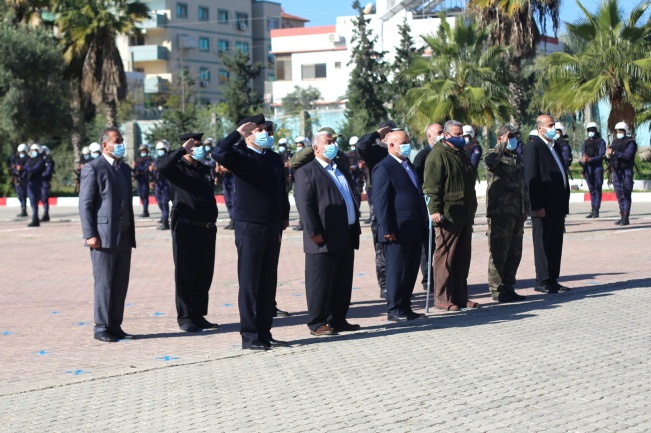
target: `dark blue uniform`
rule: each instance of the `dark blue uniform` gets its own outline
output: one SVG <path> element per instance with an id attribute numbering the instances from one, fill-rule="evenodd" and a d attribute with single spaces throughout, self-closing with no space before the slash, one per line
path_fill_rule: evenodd
<path id="1" fill-rule="evenodd" d="M 631 201 L 631 195 L 633 187 L 633 176 L 634 160 L 637 149 L 637 145 L 634 139 L 630 137 L 625 137 L 622 139 L 615 139 L 611 145 L 613 152 L 611 156 L 611 164 L 613 176 L 613 185 L 619 205 L 620 214 L 627 219 L 630 213 Z"/>
<path id="2" fill-rule="evenodd" d="M 275 307 L 275 298 L 277 282 L 277 271 L 283 225 L 289 218 L 289 202 L 285 187 L 285 171 L 281 156 L 268 149 L 259 153 L 246 146 L 239 133 L 235 131 L 217 144 L 210 154 L 214 159 L 233 173 L 237 197 L 234 209 L 235 233 L 235 241 L 238 253 L 238 264 L 240 329 L 243 345 L 271 340 L 271 329 Z"/>
<path id="3" fill-rule="evenodd" d="M 43 155 L 42 158 L 45 164 L 45 168 L 42 175 L 41 194 L 41 200 L 43 204 L 43 221 L 49 221 L 49 200 L 51 188 L 51 183 L 52 177 L 55 171 L 55 164 L 53 159 L 48 155 Z"/>
<path id="4" fill-rule="evenodd" d="M 17 154 L 13 154 L 9 160 L 9 173 L 13 181 L 15 187 L 16 195 L 20 203 L 21 209 L 21 213 L 17 216 L 26 217 L 27 215 L 26 211 L 27 191 L 27 183 L 23 178 L 23 167 L 28 159 L 25 153 L 22 158 Z M 18 168 L 20 165 L 20 171 Z"/>
<path id="5" fill-rule="evenodd" d="M 481 161 L 483 152 L 481 147 L 479 143 L 475 141 L 469 143 L 464 146 L 464 151 L 469 160 L 475 174 L 476 179 L 478 179 L 478 166 Z"/>
<path id="6" fill-rule="evenodd" d="M 596 210 L 598 217 L 598 212 L 600 208 L 602 195 L 603 175 L 603 161 L 606 150 L 606 146 L 605 142 L 598 134 L 593 137 L 586 139 L 582 146 L 582 154 L 584 158 L 588 158 L 586 162 L 581 161 L 581 164 L 584 169 L 584 176 L 589 188 L 591 199 L 591 204 L 593 212 L 593 217 Z"/>
<path id="7" fill-rule="evenodd" d="M 38 203 L 41 199 L 42 176 L 45 169 L 45 161 L 39 156 L 36 157 L 30 157 L 26 162 L 23 168 L 22 174 L 22 178 L 27 184 L 27 192 L 33 213 L 31 226 L 39 226 L 38 207 Z"/>
<path id="8" fill-rule="evenodd" d="M 149 193 L 150 173 L 149 168 L 152 162 L 151 157 L 147 156 L 144 157 L 140 156 L 135 161 L 133 174 L 137 184 L 137 192 L 143 207 L 143 214 L 140 216 L 148 217 Z"/>
<path id="9" fill-rule="evenodd" d="M 162 214 L 161 217 L 162 228 L 165 229 L 169 228 L 169 211 L 170 189 L 168 181 L 159 173 L 158 166 L 163 157 L 159 157 L 155 162 L 155 167 L 152 173 L 152 176 L 154 180 L 154 191 L 156 200 Z"/>

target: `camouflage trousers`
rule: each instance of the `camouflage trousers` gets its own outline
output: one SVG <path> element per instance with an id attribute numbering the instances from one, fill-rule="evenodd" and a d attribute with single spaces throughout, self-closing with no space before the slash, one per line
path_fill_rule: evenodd
<path id="1" fill-rule="evenodd" d="M 516 282 L 516 275 L 522 256 L 523 234 L 523 229 L 527 216 L 523 215 L 520 216 L 501 216 L 488 218 L 488 229 L 487 234 L 489 241 L 489 253 L 488 282 L 490 293 L 496 293 L 500 291 L 500 286 L 505 285 L 514 286 Z"/>

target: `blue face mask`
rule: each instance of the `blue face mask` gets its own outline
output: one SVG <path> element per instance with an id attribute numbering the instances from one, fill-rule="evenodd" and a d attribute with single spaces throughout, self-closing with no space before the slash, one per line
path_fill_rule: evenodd
<path id="1" fill-rule="evenodd" d="M 326 158 L 331 160 L 334 159 L 337 154 L 337 146 L 334 144 L 328 144 L 330 145 L 325 145 L 325 148 L 323 154 Z"/>
<path id="2" fill-rule="evenodd" d="M 148 155 L 147 152 L 142 152 L 140 153 L 141 157 L 146 157 Z"/>
<path id="3" fill-rule="evenodd" d="M 38 157 L 39 154 L 38 151 L 31 151 L 30 154 L 31 157 L 34 158 Z"/>
<path id="4" fill-rule="evenodd" d="M 303 150 L 305 148 L 303 147 L 297 147 L 296 150 L 296 152 L 299 152 Z"/>
<path id="5" fill-rule="evenodd" d="M 91 155 L 92 158 L 95 159 L 97 158 L 102 154 L 98 152 L 93 152 Z"/>
<path id="6" fill-rule="evenodd" d="M 264 149 L 269 149 L 274 146 L 273 145 L 274 142 L 273 137 L 268 136 L 268 134 L 265 130 L 261 132 L 255 133 L 255 137 L 254 141 L 256 145 Z"/>
<path id="7" fill-rule="evenodd" d="M 444 140 L 458 148 L 462 148 L 464 147 L 466 143 L 464 138 L 462 137 L 456 137 L 452 136 Z"/>
<path id="8" fill-rule="evenodd" d="M 553 128 L 549 128 L 551 129 L 547 129 L 544 136 L 550 140 L 554 140 L 556 135 L 556 130 Z"/>
<path id="9" fill-rule="evenodd" d="M 411 146 L 408 142 L 407 144 L 401 144 L 400 147 L 400 153 L 404 158 L 408 158 L 410 156 L 411 152 Z"/>
<path id="10" fill-rule="evenodd" d="M 208 152 L 208 154 L 211 150 L 212 149 L 211 146 L 204 146 L 205 152 Z"/>
<path id="11" fill-rule="evenodd" d="M 162 149 L 161 149 L 157 151 L 158 156 L 161 157 L 165 155 L 166 153 L 166 151 Z"/>
<path id="12" fill-rule="evenodd" d="M 112 155 L 117 158 L 120 159 L 125 155 L 126 151 L 124 144 L 113 144 L 113 148 Z"/>
<path id="13" fill-rule="evenodd" d="M 191 157 L 196 160 L 199 161 L 203 160 L 205 156 L 205 150 L 203 146 L 198 146 L 200 147 L 195 147 L 191 150 L 193 150 Z"/>
<path id="14" fill-rule="evenodd" d="M 506 148 L 510 151 L 514 151 L 517 147 L 518 143 L 517 144 L 517 140 L 514 136 L 513 138 L 509 138 L 508 141 Z"/>
<path id="15" fill-rule="evenodd" d="M 23 152 L 19 153 L 19 158 L 21 158 L 21 159 L 26 157 L 26 153 L 21 153 Z"/>

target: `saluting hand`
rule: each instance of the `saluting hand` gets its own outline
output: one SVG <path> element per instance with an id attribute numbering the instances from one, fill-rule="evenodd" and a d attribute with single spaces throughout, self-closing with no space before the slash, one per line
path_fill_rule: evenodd
<path id="1" fill-rule="evenodd" d="M 182 146 L 188 154 L 192 153 L 192 149 L 194 146 L 194 144 L 195 140 L 191 138 L 187 140 Z"/>
<path id="2" fill-rule="evenodd" d="M 89 247 L 95 249 L 101 248 L 101 241 L 99 237 L 92 237 L 88 239 L 87 238 L 86 242 Z"/>
<path id="3" fill-rule="evenodd" d="M 251 122 L 247 122 L 247 123 L 242 124 L 237 130 L 240 134 L 242 137 L 246 137 L 250 135 L 257 127 L 256 123 Z"/>
<path id="4" fill-rule="evenodd" d="M 390 126 L 386 126 L 377 130 L 380 136 L 380 139 L 382 139 L 390 132 L 392 128 Z"/>

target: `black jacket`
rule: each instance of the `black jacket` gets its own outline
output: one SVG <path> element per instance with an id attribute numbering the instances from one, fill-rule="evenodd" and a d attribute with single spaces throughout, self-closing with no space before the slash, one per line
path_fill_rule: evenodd
<path id="1" fill-rule="evenodd" d="M 528 188 L 530 200 L 531 212 L 544 209 L 547 215 L 565 215 L 569 213 L 569 182 L 565 185 L 562 172 L 547 145 L 541 137 L 534 137 L 532 141 L 524 148 L 524 156 L 525 182 Z M 554 145 L 553 149 L 563 165 L 563 159 L 558 145 Z M 567 173 L 564 178 L 567 179 Z"/>

